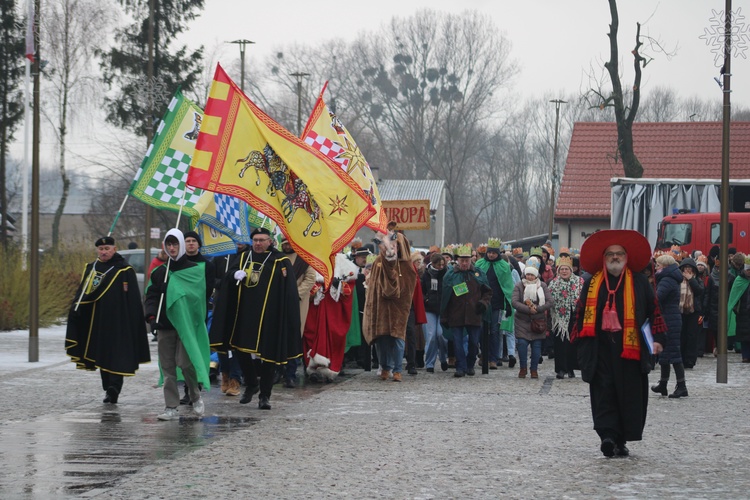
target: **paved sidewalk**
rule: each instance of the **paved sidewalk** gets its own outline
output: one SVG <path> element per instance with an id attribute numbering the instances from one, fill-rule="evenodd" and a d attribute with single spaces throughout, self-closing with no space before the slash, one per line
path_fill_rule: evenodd
<path id="1" fill-rule="evenodd" d="M 115 480 L 79 495 L 100 498 L 335 498 L 747 498 L 750 485 L 746 467 L 750 445 L 750 399 L 747 395 L 750 367 L 730 353 L 729 384 L 715 383 L 716 361 L 712 356 L 701 358 L 695 368 L 687 371 L 688 398 L 673 400 L 652 394 L 644 441 L 629 443 L 631 457 L 607 459 L 600 455 L 598 438 L 592 428 L 587 387 L 579 378 L 556 380 L 550 359 L 540 366 L 540 380 L 518 380 L 517 371 L 502 367 L 485 375 L 455 379 L 450 371 L 408 376 L 400 383 L 379 380 L 374 373 L 357 372 L 320 390 L 274 388 L 272 411 L 260 411 L 255 404 L 239 405 L 214 390 L 205 395 L 207 419 L 244 416 L 252 422 L 207 439 L 206 424 L 190 418 L 179 422 L 156 422 L 153 418 L 163 405 L 160 390 L 154 388 L 155 363 L 126 383 L 119 409 L 125 419 L 141 420 L 142 429 L 158 433 L 161 444 L 172 429 L 202 434 L 204 439 L 188 441 L 182 450 L 162 454 L 153 449 L 152 458 Z M 98 375 L 75 371 L 71 363 L 54 363 L 23 371 L 0 370 L 0 401 L 14 401 L 0 416 L 0 433 L 22 428 L 18 419 L 36 430 L 58 419 L 70 421 L 83 410 L 88 415 L 104 414 Z M 8 470 L 7 451 L 0 443 L 0 466 Z"/>

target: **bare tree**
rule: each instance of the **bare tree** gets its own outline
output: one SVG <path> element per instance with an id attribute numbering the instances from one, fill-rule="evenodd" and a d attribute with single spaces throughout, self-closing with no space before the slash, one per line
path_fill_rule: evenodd
<path id="1" fill-rule="evenodd" d="M 71 181 L 67 171 L 66 159 L 69 124 L 77 116 L 84 116 L 97 105 L 97 96 L 101 94 L 92 62 L 95 49 L 111 27 L 115 17 L 113 4 L 96 0 L 54 0 L 46 4 L 46 11 L 43 16 L 42 35 L 48 48 L 45 52 L 49 65 L 46 74 L 51 90 L 48 97 L 54 104 L 53 108 L 45 106 L 42 110 L 43 114 L 52 125 L 56 136 L 59 174 L 62 181 L 62 193 L 55 214 L 52 227 L 52 248 L 57 249 L 59 242 L 59 229 L 61 220 L 69 194 Z"/>

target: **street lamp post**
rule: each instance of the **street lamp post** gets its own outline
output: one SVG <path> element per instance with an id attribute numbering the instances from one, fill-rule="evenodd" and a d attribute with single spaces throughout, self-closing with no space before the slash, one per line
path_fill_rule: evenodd
<path id="1" fill-rule="evenodd" d="M 302 80 L 304 77 L 311 76 L 307 73 L 301 72 L 296 72 L 289 75 L 296 78 L 297 82 L 298 111 L 297 116 L 297 134 L 301 135 L 302 131 L 301 118 L 302 92 Z"/>
<path id="2" fill-rule="evenodd" d="M 254 44 L 255 42 L 245 39 L 239 39 L 226 43 L 238 44 L 240 49 L 241 63 L 241 77 L 240 86 L 244 94 L 245 63 L 245 56 L 246 46 L 250 44 Z"/>
<path id="3" fill-rule="evenodd" d="M 548 101 L 555 104 L 556 113 L 555 130 L 553 153 L 552 178 L 551 181 L 550 204 L 548 239 L 552 241 L 553 226 L 554 220 L 555 198 L 555 181 L 557 174 L 558 141 L 559 129 L 559 117 L 561 105 L 568 102 L 560 99 Z"/>

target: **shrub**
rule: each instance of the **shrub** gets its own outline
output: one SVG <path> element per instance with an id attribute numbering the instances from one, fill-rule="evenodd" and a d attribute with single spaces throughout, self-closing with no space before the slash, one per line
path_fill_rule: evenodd
<path id="1" fill-rule="evenodd" d="M 38 321 L 41 328 L 66 321 L 67 313 L 80 280 L 85 264 L 93 260 L 96 254 L 89 249 L 65 249 L 54 254 L 48 253 L 40 255 L 39 276 L 39 296 Z M 22 266 L 20 249 L 10 245 L 6 251 L 0 246 L 0 260 L 3 264 L 0 268 L 0 330 L 28 329 L 29 324 L 30 269 L 28 265 Z"/>

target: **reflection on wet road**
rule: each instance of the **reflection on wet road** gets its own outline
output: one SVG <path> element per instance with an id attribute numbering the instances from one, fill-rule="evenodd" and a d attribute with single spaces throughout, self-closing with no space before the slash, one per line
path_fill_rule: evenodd
<path id="1" fill-rule="evenodd" d="M 70 412 L 57 417 L 47 416 L 28 422 L 16 422 L 0 427 L 0 460 L 5 466 L 0 483 L 0 491 L 5 498 L 22 496 L 43 497 L 95 494 L 97 490 L 110 488 L 124 476 L 148 466 L 159 460 L 171 458 L 208 444 L 214 439 L 231 430 L 250 426 L 259 419 L 251 417 L 233 417 L 207 416 L 200 420 L 193 415 L 181 417 L 179 422 L 158 422 L 154 414 L 145 419 L 132 411 L 122 412 L 114 405 L 101 405 L 102 410 Z"/>
<path id="2" fill-rule="evenodd" d="M 147 376 L 125 385 L 126 392 L 117 405 L 99 403 L 100 394 L 96 388 L 98 376 L 83 379 L 90 387 L 77 389 L 82 394 L 74 398 L 66 397 L 64 391 L 49 389 L 56 386 L 49 381 L 59 375 L 58 387 L 71 388 L 81 381 L 80 374 L 45 370 L 33 371 L 40 383 L 34 387 L 27 376 L 4 375 L 0 379 L 6 389 L 1 400 L 14 399 L 18 409 L 23 405 L 28 417 L 18 418 L 19 412 L 0 422 L 0 498 L 46 498 L 107 496 L 107 491 L 113 488 L 127 488 L 127 475 L 158 466 L 160 461 L 178 458 L 201 446 L 208 446 L 235 431 L 246 429 L 263 419 L 288 409 L 297 401 L 311 397 L 336 384 L 312 385 L 290 389 L 275 386 L 272 398 L 273 408 L 270 412 L 259 410 L 255 398 L 250 404 L 240 405 L 237 397 L 226 397 L 216 387 L 202 396 L 206 402 L 206 415 L 201 419 L 194 415 L 190 407 L 180 406 L 180 421 L 159 422 L 156 417 L 163 407 L 161 389 L 147 383 Z M 71 399 L 82 399 L 88 403 L 71 405 Z"/>

